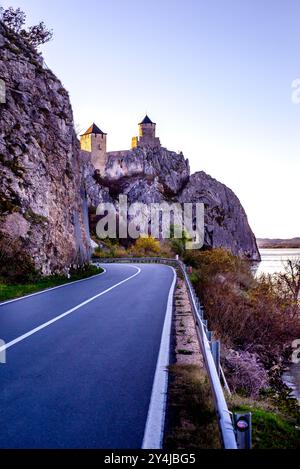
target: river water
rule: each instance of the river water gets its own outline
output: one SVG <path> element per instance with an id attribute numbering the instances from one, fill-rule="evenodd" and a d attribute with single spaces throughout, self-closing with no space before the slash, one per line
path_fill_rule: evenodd
<path id="1" fill-rule="evenodd" d="M 285 261 L 288 259 L 295 259 L 300 258 L 300 249 L 260 249 L 261 257 L 262 259 L 257 268 L 256 275 L 260 275 L 261 273 L 272 274 L 283 271 L 284 269 Z M 283 380 L 292 390 L 293 396 L 297 398 L 300 403 L 300 363 L 298 364 L 291 364 L 288 369 L 283 375 Z"/>
<path id="2" fill-rule="evenodd" d="M 300 249 L 260 249 L 261 257 L 261 261 L 258 265 L 257 271 L 257 275 L 264 273 L 271 274 L 285 270 L 284 269 L 284 263 L 289 259 L 295 259 L 300 258 Z"/>

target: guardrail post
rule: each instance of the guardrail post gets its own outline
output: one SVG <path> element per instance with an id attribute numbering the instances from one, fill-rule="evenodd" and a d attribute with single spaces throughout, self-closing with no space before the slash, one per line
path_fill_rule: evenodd
<path id="1" fill-rule="evenodd" d="M 199 305 L 198 312 L 200 317 L 203 321 L 204 314 L 203 316 L 203 308 L 200 306 Z"/>
<path id="2" fill-rule="evenodd" d="M 252 416 L 251 412 L 247 413 L 234 413 L 233 418 L 234 416 L 234 424 L 238 449 L 251 449 L 252 445 Z"/>
<path id="3" fill-rule="evenodd" d="M 211 342 L 211 348 L 212 354 L 215 364 L 218 375 L 220 376 L 220 342 L 219 340 L 215 340 Z"/>

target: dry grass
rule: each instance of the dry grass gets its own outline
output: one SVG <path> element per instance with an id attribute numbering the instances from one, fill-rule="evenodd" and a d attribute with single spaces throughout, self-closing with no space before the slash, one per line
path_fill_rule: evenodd
<path id="1" fill-rule="evenodd" d="M 216 449 L 220 448 L 219 432 L 208 378 L 204 370 L 195 365 L 183 365 L 175 364 L 170 367 L 170 376 L 168 413 L 169 417 L 166 431 L 164 448 L 165 450 L 184 449 Z"/>

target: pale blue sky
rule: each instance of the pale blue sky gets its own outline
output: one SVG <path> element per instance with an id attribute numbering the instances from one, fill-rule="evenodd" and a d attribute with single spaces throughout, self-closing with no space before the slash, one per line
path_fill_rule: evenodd
<path id="1" fill-rule="evenodd" d="M 291 82 L 300 76 L 300 0 L 150 0 L 92 0 L 84 2 L 79 0 L 0 0 L 4 6 L 19 6 L 27 12 L 29 24 L 42 20 L 55 31 L 54 41 L 41 48 L 48 66 L 56 73 L 70 93 L 77 128 L 84 131 L 94 120 L 108 135 L 108 146 L 110 150 L 129 148 L 132 136 L 137 134 L 137 124 L 146 111 L 157 124 L 157 132 L 164 146 L 174 150 L 181 150 L 190 161 L 192 171 L 203 170 L 232 188 L 243 203 L 255 234 L 262 237 L 287 237 L 300 236 L 299 208 L 300 106 L 291 101 Z"/>

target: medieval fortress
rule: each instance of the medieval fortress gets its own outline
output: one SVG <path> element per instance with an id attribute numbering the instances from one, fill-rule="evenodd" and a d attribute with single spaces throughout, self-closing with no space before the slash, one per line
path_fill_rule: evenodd
<path id="1" fill-rule="evenodd" d="M 88 153 L 90 155 L 91 161 L 96 170 L 98 170 L 102 176 L 104 176 L 108 159 L 114 158 L 121 167 L 122 165 L 122 159 L 132 150 L 127 150 L 111 152 L 107 152 L 107 134 L 103 132 L 97 125 L 93 123 L 82 136 L 81 134 L 80 142 L 81 150 Z M 156 135 L 156 124 L 152 122 L 148 116 L 146 115 L 144 119 L 138 124 L 139 130 L 139 136 L 134 137 L 132 138 L 131 149 L 140 148 L 156 148 L 161 146 L 159 138 Z"/>

